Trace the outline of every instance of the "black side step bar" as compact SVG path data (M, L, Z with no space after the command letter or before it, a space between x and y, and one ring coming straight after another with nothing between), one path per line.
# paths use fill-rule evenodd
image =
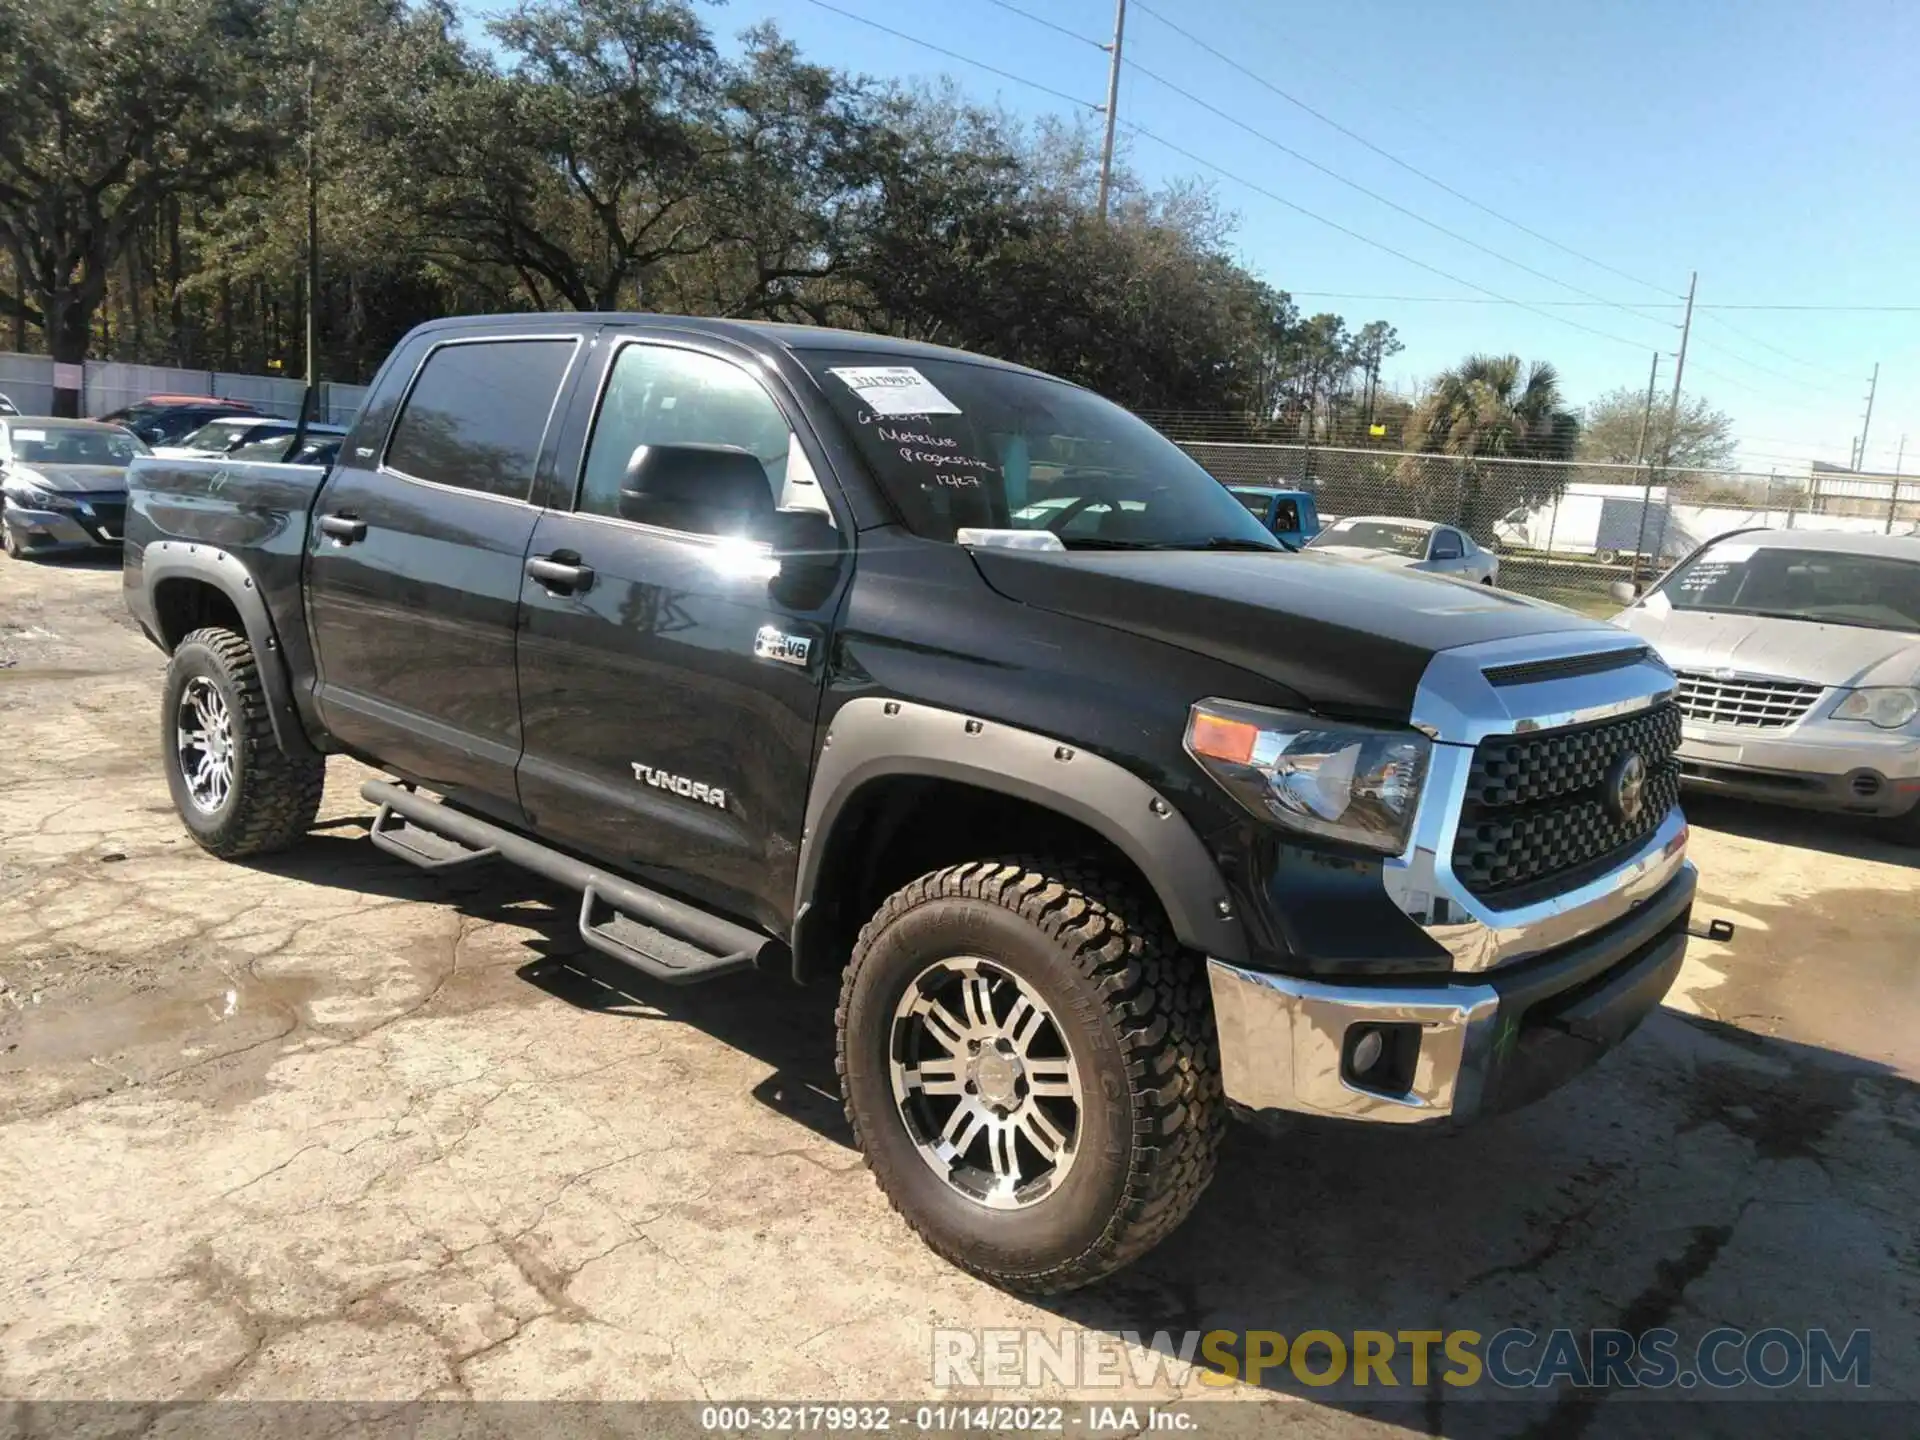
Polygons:
M670 985L688 984L763 964L785 964L782 942L629 881L485 820L454 810L394 783L374 781L362 785L362 798L381 807L370 836L378 847L425 869L442 872L495 856L582 893L579 932L584 943Z

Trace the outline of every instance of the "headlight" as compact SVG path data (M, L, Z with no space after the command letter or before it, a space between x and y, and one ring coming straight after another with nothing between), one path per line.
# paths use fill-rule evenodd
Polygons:
M1251 813L1296 831L1395 855L1406 848L1427 770L1431 743L1419 733L1348 725L1299 714L1210 699L1193 706L1184 742L1189 754Z
M1897 729L1911 722L1920 711L1920 689L1900 687L1872 687L1852 691L1833 712L1833 718L1839 720L1863 720L1883 729Z
M70 508L70 502L60 495L24 481L15 480L6 487L5 494L9 502L27 509L60 511Z

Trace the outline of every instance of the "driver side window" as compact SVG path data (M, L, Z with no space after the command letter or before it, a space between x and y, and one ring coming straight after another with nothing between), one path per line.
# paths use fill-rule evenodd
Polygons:
M621 487L637 457L656 446L696 446L744 453L756 462L767 484L766 511L771 511L783 492L792 432L772 397L751 375L730 361L692 351L644 343L630 343L617 352L587 451L576 507L579 512L618 518L622 516ZM686 494L675 512L697 526L702 508L696 495ZM697 490L698 476L686 476L686 484Z
M1430 555L1433 560L1462 558L1463 552L1460 535L1451 530L1440 530L1435 532Z

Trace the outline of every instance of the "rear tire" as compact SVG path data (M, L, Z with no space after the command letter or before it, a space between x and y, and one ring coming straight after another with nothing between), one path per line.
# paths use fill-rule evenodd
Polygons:
M195 843L220 858L235 859L286 849L304 837L317 815L325 778L325 761L319 756L293 757L282 751L274 735L258 664L246 637L223 628L207 628L191 632L175 650L167 671L162 710L163 763L175 807Z
M928 1245L951 1262L999 1286L1031 1293L1059 1292L1097 1281L1152 1249L1186 1217L1211 1179L1226 1117L1204 961L1179 947L1154 908L1124 884L1070 861L972 861L923 876L891 896L863 929L844 978L837 1016L839 1073L849 1121L882 1192ZM957 995L938 1024L925 1019L943 995ZM970 1108L983 1122L976 1132L962 1113Z

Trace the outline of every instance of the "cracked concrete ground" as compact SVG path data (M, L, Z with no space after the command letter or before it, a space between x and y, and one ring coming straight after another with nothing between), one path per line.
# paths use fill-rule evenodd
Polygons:
M1163 1249L1102 1288L1038 1304L1008 1297L942 1265L890 1213L851 1148L832 1088L831 995L744 976L679 993L609 973L580 951L567 898L514 871L434 879L375 852L364 839L363 769L335 761L319 828L298 851L250 866L203 856L176 823L156 760L160 657L125 620L112 565L0 563L0 1398L890 1398L929 1396L933 1326L1127 1330L1630 1327L1871 1328L1877 1393L1920 1399L1912 1361L1919 1324L1920 858L1846 825L1730 807L1695 808L1704 913L1740 924L1731 945L1697 943L1670 1005L1602 1066L1534 1108L1453 1137L1302 1125L1271 1137L1236 1128L1200 1211ZM1272 1392L1334 1434L1372 1428L1282 1373ZM1212 1396L1196 1375L1141 1392ZM1433 1427L1459 1398L1436 1388L1424 1397Z

